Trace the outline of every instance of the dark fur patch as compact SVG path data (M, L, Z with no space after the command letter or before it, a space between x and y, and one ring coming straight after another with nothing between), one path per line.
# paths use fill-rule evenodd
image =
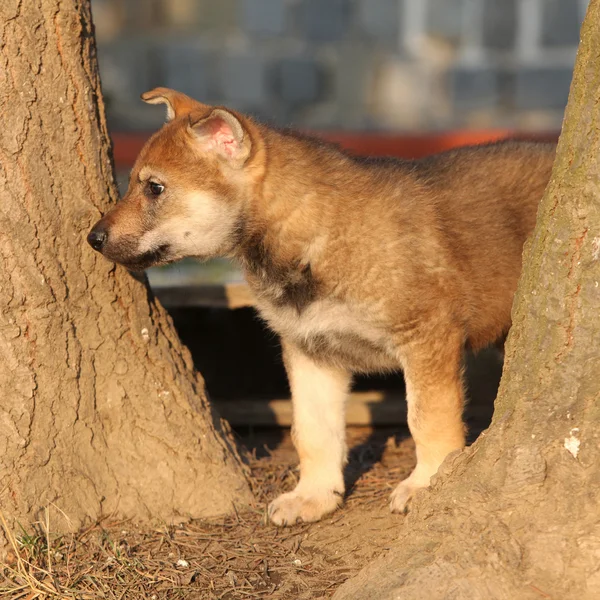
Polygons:
M318 297L319 283L313 275L309 264L303 264L299 262L289 263L283 263L277 260L265 246L264 239L260 236L254 236L243 245L243 251L242 260L250 275L256 279L262 293L266 296L277 306L293 306L299 314Z

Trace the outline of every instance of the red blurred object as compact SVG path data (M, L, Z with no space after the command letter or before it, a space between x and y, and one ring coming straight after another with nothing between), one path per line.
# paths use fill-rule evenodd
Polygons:
M368 133L312 132L316 136L335 143L356 154L375 156L393 156L401 158L418 158L457 147L484 143L509 138L543 141L557 141L559 132L533 133L521 133L508 130L463 130L451 132L411 135ZM126 133L117 132L112 134L115 163L118 170L130 168L150 134Z

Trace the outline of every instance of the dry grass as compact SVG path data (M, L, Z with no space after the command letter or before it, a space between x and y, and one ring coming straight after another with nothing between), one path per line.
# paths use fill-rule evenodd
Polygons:
M296 479L295 462L287 440L272 454L261 458L251 457L251 467L259 500L256 508L247 508L225 518L197 521L177 527L169 526L141 529L131 523L103 521L72 536L52 537L49 516L32 531L13 535L0 515L1 522L12 548L6 562L0 566L0 597L7 600L32 600L36 598L61 598L126 600L147 599L304 599L329 597L341 583L354 574L369 560L381 553L396 536L403 519L387 513L387 498L394 484L409 472L414 460L412 442L386 443L384 434L364 442L365 433L355 433L355 449L352 454L349 473L352 490L343 509L324 522L279 529L269 524L265 517L266 502L280 492L292 488Z

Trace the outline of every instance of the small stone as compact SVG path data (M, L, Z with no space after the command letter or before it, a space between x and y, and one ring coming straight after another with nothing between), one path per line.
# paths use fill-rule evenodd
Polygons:
M176 564L179 567L184 568L188 568L189 566L189 562L183 559L179 559Z

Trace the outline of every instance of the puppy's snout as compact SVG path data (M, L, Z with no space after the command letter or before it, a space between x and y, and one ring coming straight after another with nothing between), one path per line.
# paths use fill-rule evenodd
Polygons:
M87 236L87 240L91 247L98 252L102 252L102 250L105 245L108 238L108 233L106 229L102 224L98 223L93 228Z

